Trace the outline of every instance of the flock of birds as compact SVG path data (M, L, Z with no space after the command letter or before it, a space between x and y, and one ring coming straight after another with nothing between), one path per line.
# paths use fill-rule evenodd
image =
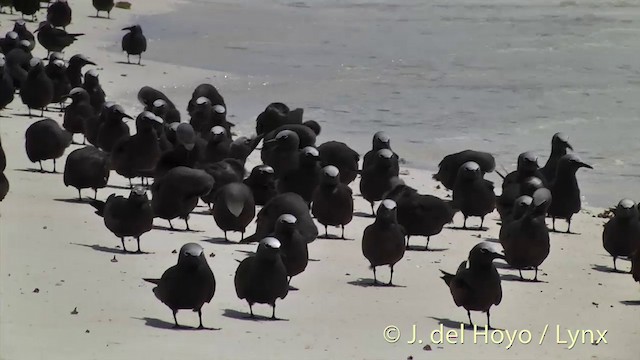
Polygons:
M82 146L69 153L64 166L64 185L76 188L81 201L83 189L94 189L94 198L88 200L104 220L105 227L120 239L125 253L125 237L135 238L140 252L140 237L153 229L154 218L165 219L173 230L172 220L182 219L189 231L189 215L200 202L207 204L218 227L225 232L241 232L241 243L258 243L256 254L241 261L233 278L238 298L246 301L253 317L253 304L269 304L275 319L276 300L286 298L292 278L305 270L309 259L308 247L316 238L331 237L327 227L339 227L344 239L344 229L354 217L354 196L350 184L359 177L359 192L370 205L374 220L362 233L362 253L370 264L377 285L377 267L390 266L389 286L392 282L394 265L402 259L412 236L427 237L426 246L461 211L465 221L459 229L467 229L467 218L480 217L480 230L486 216L497 210L501 220L499 239L503 252L486 241L475 245L455 273L441 272L456 305L470 311L486 312L488 326L491 306L501 304L501 280L492 260L503 259L514 269L536 271L532 281L537 281L537 270L550 253L550 232L556 231L555 219L567 220L567 233L571 232L571 218L581 210L581 196L575 173L581 168L591 168L574 153L566 135L557 132L551 140L551 155L542 168L533 152L519 154L516 171L500 175L503 179L501 195L496 197L493 183L483 177L496 169L495 159L490 153L467 150L444 157L434 178L453 193L450 200L418 192L401 179L398 155L392 150L390 137L383 132L374 133L371 148L360 162L360 155L343 142L331 141L315 144L322 128L315 120L303 121L303 109L291 109L283 103L271 103L256 118L255 136L234 138L224 99L212 84L198 85L187 106L188 121L182 121L178 107L163 93L145 85L137 95L145 110L134 118L118 104L107 101L95 69L82 73L83 67L95 64L79 53L66 61L60 52L81 34L69 34L62 30L71 20L59 21L52 9L69 7L65 0L50 3L46 22L40 23L38 41L49 53L47 64L30 54L37 43L22 20L3 38L0 65L0 111L12 102L16 91L28 108L42 109L59 103L65 119L62 124L48 118L34 122L25 133L27 157L42 168L42 161L53 160L53 171L76 134L83 137ZM212 300L217 284L199 243L188 243L179 250L177 264L166 270L159 279L144 279L155 284L154 295L172 310L176 327L178 309L188 309L198 312L202 326L202 306ZM633 278L640 282L640 206L628 199L621 200L603 231L603 246L612 256L615 270L618 257L631 258ZM105 202L97 199L97 191L106 187L112 170L130 180L131 192L127 197L110 194ZM146 39L136 24L123 39L123 51L138 56L146 49ZM6 159L1 150L0 200L7 195L10 186L5 175ZM245 177L245 163L261 142L260 163ZM245 238L245 229L255 219L257 226L254 234ZM135 132L132 136L124 119L134 120ZM321 237L314 219L326 229ZM552 218L552 230L547 228L546 217ZM140 185L132 184L139 177Z

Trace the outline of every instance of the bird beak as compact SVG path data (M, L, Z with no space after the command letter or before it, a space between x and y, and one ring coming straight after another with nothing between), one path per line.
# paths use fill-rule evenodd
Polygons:
M503 254L499 253L494 253L494 258L499 259L506 260L505 256Z
M276 143L274 142L278 141L274 138L275 139L269 139L271 140L264 141L264 144Z
M88 65L92 65L96 66L97 64L91 61L87 60L84 62Z
M121 30L125 31L131 31L132 27L126 27Z
M593 167L591 165L581 162L579 164L580 167L588 168L589 169L593 169Z
M127 118L133 120L134 118L127 114L122 114L123 116L123 118Z
M62 95L61 100L64 101L68 99L71 98L71 95L69 94L63 96Z
M574 151L573 147L568 143L566 143L567 148L573 151Z

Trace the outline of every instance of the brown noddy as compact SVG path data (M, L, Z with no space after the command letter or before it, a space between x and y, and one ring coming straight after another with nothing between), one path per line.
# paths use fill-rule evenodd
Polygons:
M276 180L274 174L273 168L267 165L259 165L253 168L249 176L243 181L252 191L256 205L263 206L270 200L278 194L276 187Z
M75 187L78 191L79 199L82 199L81 190L88 188L93 189L95 193L94 200L97 196L97 189L105 188L109 179L110 171L110 158L109 154L93 146L87 146L75 150L70 153L66 159L63 178L65 186L70 186Z
M341 238L345 240L344 233L344 226L350 223L353 217L354 202L351 188L347 185L340 182L340 175L337 167L330 165L323 168L320 184L316 189L313 195L311 212L319 223L325 226L325 237L328 237L328 226L340 226L342 231Z
M571 220L572 216L581 210L581 195L576 176L577 170L581 168L593 169L593 167L583 162L577 155L572 153L562 156L558 162L555 180L549 187L551 191L553 199L547 213L552 219L552 227L555 232L555 222L556 218L565 219L568 224L567 233L570 233Z
M373 284L377 286L376 267L386 265L390 266L390 277L388 285L392 285L392 281L394 270L394 265L403 258L406 249L405 236L405 231L401 225L397 223L397 205L394 200L386 199L379 206L374 223L366 227L363 233L362 244L362 251L364 256L370 263L370 267L373 271L374 279Z
M640 248L640 220L638 210L635 203L629 199L622 199L618 204L614 212L614 217L605 224L602 236L603 240L603 245L605 249L613 258L614 270L617 270L616 261L618 257L631 257L634 251Z
M459 307L463 307L467 312L470 324L473 326L470 311L479 311L487 313L487 326L491 328L490 321L490 308L494 305L500 305L502 298L502 292L500 276L493 263L493 259L504 259L504 255L498 253L491 243L485 242L481 242L473 247L469 254L467 268L467 261L463 261L458 268L456 274L451 274L441 270L443 276L441 277L449 288L455 304Z
M271 319L277 319L275 315L276 301L278 298L283 299L287 296L289 289L287 270L281 256L281 244L279 240L273 237L266 237L260 241L255 255L244 259L239 265L236 271L234 279L235 287L238 298L246 300L250 307L250 317L254 317L252 307L255 303L264 304L269 304L273 309Z
M388 149L382 149L377 151L377 156L366 169L364 167L361 173L360 191L364 199L370 203L372 212L375 216L374 205L375 201L382 200L384 195L391 190L398 180L398 166L397 159L393 158L394 153Z
M42 161L52 159L53 161L53 172L56 173L56 159L60 158L64 153L65 149L70 146L72 138L72 134L65 130L54 120L48 118L37 121L28 127L25 134L25 145L27 156L31 162L38 162L40 166L40 171L44 171L42 167Z
M216 193L212 213L215 221L219 228L224 231L225 240L228 241L227 234L228 231L236 231L242 233L242 239L244 239L245 230L255 216L255 202L250 188L241 182L233 182L219 188Z
M281 244L281 256L286 269L289 283L293 277L303 272L307 267L309 258L308 249L308 245L304 238L297 227L297 219L292 214L283 214L278 219L276 223L274 232L270 236L279 240Z
M180 326L177 321L177 312L182 309L191 310L198 313L199 319L199 325L198 329L204 329L202 322L202 308L205 303L210 303L215 293L216 287L216 283L214 275L207 262L202 246L196 243L187 243L181 247L178 257L177 264L171 267L165 271L160 279L142 279L146 281L157 285L153 290L156 297L163 303L172 310L175 324L173 328L179 328Z
M479 165L474 162L467 162L460 167L453 190L453 207L460 210L464 216L463 229L467 229L466 224L467 218L471 216L476 216L481 218L480 229L482 229L484 217L495 209L496 200L496 196L494 192L494 187L492 182L483 178L483 174Z
M447 189L452 190L455 184L455 182L460 166L465 163L470 161L475 162L480 166L482 172L486 174L494 171L496 166L495 158L492 154L485 152L473 150L465 150L463 151L445 156L438 165L439 169L437 173L433 175L433 179L441 182Z
M345 184L349 184L355 180L359 172L358 161L359 163L360 156L357 152L344 143L336 141L330 141L324 143L317 147L321 161L321 167L325 167L331 165L337 167L340 173L340 181Z

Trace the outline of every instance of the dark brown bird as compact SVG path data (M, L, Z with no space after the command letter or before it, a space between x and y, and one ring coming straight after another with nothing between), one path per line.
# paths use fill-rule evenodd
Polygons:
M376 267L386 265L390 266L390 277L388 285L392 285L392 281L394 270L394 265L403 258L406 249L405 238L405 232L402 226L397 223L397 206L394 200L386 199L381 204L378 209L374 223L366 227L363 233L362 244L362 251L364 255L370 263L370 267L373 271L374 279L373 284L377 286Z
M493 263L493 259L504 259L504 256L496 251L490 243L482 242L473 247L469 254L467 268L467 261L463 261L459 266L455 275L440 270L443 274L442 278L449 288L455 303L458 307L462 307L466 310L471 326L473 326L470 311L481 311L487 313L487 326L491 329L490 320L490 308L494 305L499 305L502 299L501 278Z
M81 189L90 188L94 190L94 200L97 196L97 190L106 187L110 173L110 159L109 154L93 146L87 146L71 152L66 159L64 171L64 185L75 187L78 191L79 199L82 199Z
M54 120L47 118L36 122L27 128L25 135L25 144L27 156L31 162L38 162L40 167L40 171L43 172L42 161L52 159L53 161L53 172L56 173L56 159L60 158L64 153L65 149L70 146L72 139L72 134L65 130Z
M615 216L605 224L602 236L603 238L603 245L605 249L613 258L614 270L617 270L616 261L618 257L631 257L634 251L640 249L640 220L638 210L635 203L629 199L623 199L618 204L615 210Z
M593 167L581 161L577 155L572 153L562 156L558 162L555 180L549 187L551 191L553 198L547 214L552 218L552 226L554 231L556 230L555 225L556 218L564 219L568 222L567 233L571 233L571 220L572 216L581 210L581 195L576 176L576 172L581 168L593 169Z
M344 227L351 222L353 215L354 202L351 188L347 185L340 182L340 175L337 167L330 165L323 168L322 172L321 182L314 192L312 202L312 213L319 223L325 226L325 237L328 237L328 226L339 226L341 229L341 238L345 240L344 231Z
M480 217L481 221L479 229L483 228L484 217L495 209L496 199L493 183L483 178L483 174L479 165L474 162L467 162L460 167L453 190L453 198L452 205L455 209L459 209L464 216L463 229L466 229L466 222L468 217L475 216Z
M219 228L224 231L225 240L229 241L227 235L227 231L236 231L242 233L242 239L244 239L245 230L255 216L255 202L250 188L241 182L234 182L223 186L217 191L212 212L215 221Z
M165 271L160 279L143 279L146 281L157 285L153 290L155 296L172 310L175 324L173 328L179 328L180 326L177 321L177 312L182 309L191 310L198 313L199 319L199 325L198 329L204 329L202 321L202 308L205 303L210 303L215 293L216 287L216 283L214 275L206 260L204 250L199 244L193 243L187 243L181 247L178 257L177 264L171 267Z

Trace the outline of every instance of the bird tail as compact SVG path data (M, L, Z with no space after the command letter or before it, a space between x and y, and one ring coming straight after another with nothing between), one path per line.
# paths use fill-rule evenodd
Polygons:
M154 284L159 284L160 280L161 279L153 279L147 278L143 278L144 281Z
M83 33L71 33L67 35L69 35L75 37L86 35Z
M442 277L441 275L441 279L443 279L447 286L449 286L454 277L454 275L446 272L442 270L440 270L443 275Z
M247 244L259 241L257 239L257 234L253 234L253 235L246 237L238 243L245 244Z
M96 209L95 213L103 218L104 214L105 203L104 201L96 200L90 200L90 205L94 207Z

